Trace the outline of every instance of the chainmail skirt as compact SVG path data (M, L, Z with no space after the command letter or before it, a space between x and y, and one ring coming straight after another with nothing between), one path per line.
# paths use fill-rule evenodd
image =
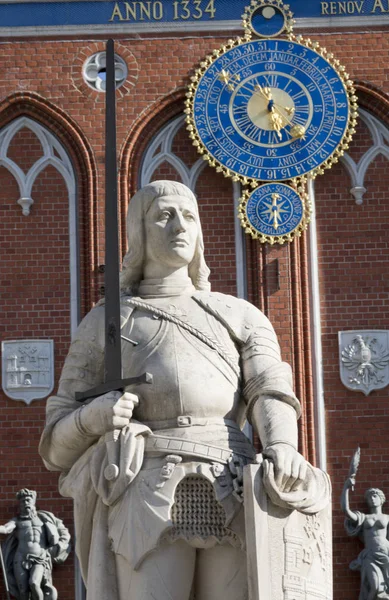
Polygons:
M183 539L189 542L206 542L207 547L220 543L226 542L236 546L241 545L235 533L225 527L226 515L222 504L218 502L211 482L204 477L196 475L188 475L177 486L171 513L172 526L163 538L172 542L178 539Z

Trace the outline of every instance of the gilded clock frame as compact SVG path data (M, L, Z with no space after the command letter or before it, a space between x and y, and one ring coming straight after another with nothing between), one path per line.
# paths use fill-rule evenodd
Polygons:
M239 182L245 186L257 187L259 180L247 177L228 169L213 156L202 142L194 119L194 100L198 85L202 77L215 60L235 47L252 40L252 31L246 28L245 36L231 39L219 49L215 49L212 53L206 56L191 78L191 82L186 94L185 109L187 128L190 137L194 146L205 161L218 172L223 174L225 178L230 178L235 182ZM349 144L354 134L358 116L357 109L357 98L355 94L355 87L346 70L334 56L332 52L328 52L326 48L322 48L318 42L289 33L286 37L290 40L317 52L330 64L344 84L349 104L349 111L347 127L339 144L329 157L313 170L309 171L294 179L297 185L302 181L303 177L308 175L313 178L324 173L326 169L330 169L349 148ZM263 4L258 2L256 6ZM275 38L267 38L270 40Z

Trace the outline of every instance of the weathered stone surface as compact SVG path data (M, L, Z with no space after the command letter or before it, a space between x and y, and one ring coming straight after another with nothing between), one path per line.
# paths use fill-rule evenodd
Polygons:
M52 580L52 574L53 564L62 564L67 558L70 552L70 535L63 522L52 513L36 509L36 499L37 495L35 491L25 488L16 493L20 506L20 513L0 528L0 534L8 535L2 549L6 589L18 600L40 600L44 598L48 600L57 600L58 595Z
M243 497L243 468L256 460L255 449L240 429L246 417L260 436L266 457L268 493L284 502L296 488L311 500L312 474L309 466L297 450L297 419L301 408L292 388L291 367L282 361L274 329L264 314L243 300L210 291L197 204L194 194L182 184L161 180L145 186L130 201L128 219L129 251L123 262L121 316L123 378L140 376L145 370L153 375L153 385L137 384L124 392L111 391L80 407L74 395L101 384L104 372L104 306L96 306L84 319L74 337L63 371L57 395L48 400L46 426L39 449L49 469L63 471L59 491L75 500L77 551L90 600L189 600L193 581L196 600L247 600L248 591Z
M307 504L305 494L303 511L289 508L278 506L272 501L266 491L266 485L263 480L264 475L262 465L258 464L245 467L244 484L246 512L246 530L248 561L249 600L332 600L332 545L331 506L329 501L317 512L312 512L324 504L324 497L311 496L311 501ZM329 500L329 484L327 476L317 469L311 469L318 484L327 487L327 500ZM290 496L293 504L293 496L299 494L291 492Z

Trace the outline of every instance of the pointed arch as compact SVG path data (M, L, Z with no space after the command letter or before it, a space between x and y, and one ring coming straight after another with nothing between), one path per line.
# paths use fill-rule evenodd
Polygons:
M119 154L119 171L120 209L120 222L122 253L125 254L126 248L125 222L128 203L130 198L140 186L139 176L142 158L151 139L170 121L182 113L184 106L184 101L186 90L185 88L179 88L168 95L161 98L139 115L127 135Z
M55 167L65 180L69 194L69 208L75 218L71 217L70 240L71 246L84 249L81 261L79 251L72 259L72 269L76 269L79 275L77 284L73 281L73 303L77 302L77 308L72 309L72 331L80 318L90 307L96 296L94 290L97 286L97 255L98 245L97 238L96 189L96 167L93 152L85 134L76 122L64 111L38 94L31 92L17 92L0 102L0 164L6 167L14 176L19 186L19 190L26 194L26 198L31 197L32 186L38 175L49 165ZM38 138L42 146L42 156L25 175L17 165L7 157L7 150L12 139L24 126L30 129Z
M201 176L207 166L207 162L195 152L189 164L176 153L174 146L175 137L185 126L185 109L186 88L179 88L173 93L159 100L147 111L141 114L133 127L130 131L122 148L120 159L121 189L122 249L123 255L126 250L125 222L128 202L136 190L150 182L155 172L161 164L166 163L173 167L184 184L194 191ZM239 297L247 297L245 247L245 235L239 221L235 218L234 222L235 234L236 288ZM239 184L231 182L231 201L235 215L237 213L238 203L241 193ZM188 145L192 147L188 136Z
M165 162L169 163L177 172L180 176L183 183L193 190L195 189L197 180L200 174L206 165L205 161L201 157L191 166L186 165L183 160L174 153L172 148L175 136L181 128L185 126L185 115L179 115L162 128L151 143L144 155L140 165L139 182L140 186L142 187L151 181L152 176L159 166Z
M368 111L374 115L389 127L389 94L386 93L381 89L369 82L363 81L354 81L359 106Z
M68 156L63 147L51 132L37 122L25 116L16 119L6 126L0 132L0 165L3 166L13 174L19 186L20 199L18 202L23 206L23 215L28 216L30 212L30 207L34 201L32 197L32 188L38 176L46 167L50 165L60 172L64 179L68 190L69 198L75 198L76 190L76 182L72 164ZM28 129L34 134L41 144L42 150L42 155L30 168L26 174L15 161L8 156L10 145L17 133L23 129ZM75 201L71 203L71 210L75 209ZM74 214L72 221L76 220Z
M381 155L389 160L389 128L379 119L364 109L360 108L359 113L360 118L366 126L372 137L372 144L370 147L357 162L347 152L340 160L345 167L350 177L352 185L351 192L355 198L357 204L362 204L363 200L363 196L366 191L365 182L365 177L368 169L377 156Z

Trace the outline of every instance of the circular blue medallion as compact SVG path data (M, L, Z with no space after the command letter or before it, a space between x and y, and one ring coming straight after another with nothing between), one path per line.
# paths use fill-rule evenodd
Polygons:
M292 33L294 23L293 14L290 9L289 4L284 4L283 0L254 0L246 7L242 18L242 23L246 33L250 39L252 35L264 38L272 38L278 36L283 33L290 34Z
M274 37L280 34L284 29L286 25L286 18L284 12L278 7L264 4L255 10L254 10L250 18L250 24L253 31L257 35L263 37Z
M240 209L242 224L254 237L258 237L263 241L269 241L281 243L293 240L293 234L300 233L306 226L309 220L309 209L295 189L282 183L267 183L255 189L251 194L246 192L242 199Z

